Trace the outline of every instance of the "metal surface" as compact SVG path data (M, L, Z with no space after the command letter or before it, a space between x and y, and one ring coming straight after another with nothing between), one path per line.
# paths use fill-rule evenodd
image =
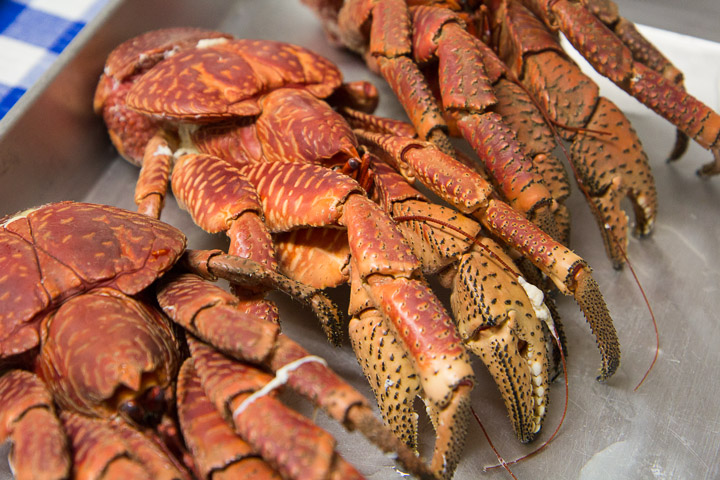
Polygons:
M650 157L660 197L660 214L652 237L630 240L629 256L657 317L661 344L659 361L639 391L633 391L654 356L655 341L650 316L629 269L616 271L609 265L588 208L577 194L572 197L573 229L572 247L590 262L614 316L623 348L621 369L607 385L594 381L600 361L591 335L573 301L561 298L560 307L569 342L569 408L560 435L544 452L511 468L518 478L712 479L720 477L720 383L715 369L720 362L720 329L718 325L720 265L716 243L720 235L717 207L720 202L720 179L701 180L693 172L712 156L694 143L684 158L671 166L663 162L674 140L674 128L622 93L603 83L608 95L629 115ZM133 208L132 195L137 169L118 158L109 144L101 122L91 111L92 93L106 54L119 42L149 28L170 25L213 26L239 36L291 41L314 49L340 64L348 80L369 79L382 87L380 113L403 119L404 115L381 80L369 73L357 58L328 46L314 17L296 1L165 2L141 1L115 2L64 58L64 62L0 127L0 215L43 202L65 199L86 200ZM687 88L718 111L720 88L720 45L651 29L647 34L687 73ZM326 356L335 369L370 395L348 344L338 351L329 347L312 317L279 298L285 329L313 352ZM538 446L517 444L499 396L480 363L475 362L479 381L472 403L500 452L509 460ZM337 436L340 451L371 479L400 478L387 460L357 434L346 434L320 413L317 420ZM497 461L477 425L469 425L468 446L455 478L510 478L501 470L484 473L482 468ZM170 199L163 218L186 231L194 248L225 246L225 240L200 232ZM560 419L564 400L562 379L552 385L550 412L540 442L548 436ZM426 452L432 439L427 419L423 419ZM290 398L303 412L313 415L308 405ZM0 466L0 480L11 476Z

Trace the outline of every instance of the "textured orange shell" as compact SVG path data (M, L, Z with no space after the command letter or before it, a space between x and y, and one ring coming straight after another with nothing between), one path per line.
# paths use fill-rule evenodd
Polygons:
M301 88L320 98L325 98L341 85L342 79L340 72L331 62L304 48L279 42L241 39L215 43L209 46L194 48L182 51L161 61L138 79L126 97L127 105L142 113L159 116L197 121L210 121L239 116L254 115L262 112L258 100L265 94L275 89L284 87Z
M67 202L42 206L4 220L0 225L0 360L35 347L38 343L38 323L43 313L55 307L70 297L100 286L114 288L128 295L137 294L175 264L185 248L186 240L182 232L169 225L142 215L107 206Z

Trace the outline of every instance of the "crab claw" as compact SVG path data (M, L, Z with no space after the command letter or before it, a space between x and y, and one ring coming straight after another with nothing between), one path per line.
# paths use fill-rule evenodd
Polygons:
M579 266L573 276L574 282L573 294L576 301L586 318L594 335L601 354L602 363L600 372L597 378L598 381L605 381L615 373L620 364L620 349L617 334L608 310L597 283L590 273L589 266Z
M540 430L548 401L549 365L546 347L547 343L542 321L550 321L549 313L542 302L542 295L534 302L528 296L527 289L534 288L507 270L496 258L507 257L497 245L489 244L487 239L483 241L493 251L477 251L464 255L457 269L451 297L459 332L468 348L481 358L501 392L518 439L523 442L530 442Z

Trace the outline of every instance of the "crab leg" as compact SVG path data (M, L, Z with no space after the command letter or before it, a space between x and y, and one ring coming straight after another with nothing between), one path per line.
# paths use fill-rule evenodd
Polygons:
M415 374L411 359L401 343L396 339L390 329L384 325L385 321L381 313L373 307L360 282L355 268L351 277L352 294L351 305L359 303L358 307L351 307L351 317L348 328L350 339L358 361L374 393L384 419L399 439L412 448L417 449L417 426L418 416L413 405L415 398L422 393L419 377Z
M321 294L315 290L293 282L278 273L272 240L263 220L261 206L254 188L244 177L240 170L215 156L202 154L187 154L180 157L174 169L172 183L175 196L182 206L188 210L197 224L209 232L227 231L231 241L229 251L231 256L216 255L218 251L203 258L188 256L193 269L205 270L204 274L211 278L217 275L229 280L229 275L236 275L234 283L239 283L235 293L256 302L255 313L264 308L263 318L277 318L275 305L259 297L264 290L270 288L280 288L299 300L308 302L318 315L328 337L337 344L339 332L339 316L333 305ZM258 294L248 295L248 291ZM240 258L248 260L243 263Z
M201 333L204 339L226 354L237 359L267 366L272 371L278 372L297 362L299 364L287 374L287 382L292 389L308 398L349 429L357 429L384 451L396 455L399 461L405 468L419 476L430 476L421 460L411 451L404 446L376 420L365 398L320 361L302 363L302 359L312 357L302 347L283 335L278 335L278 325L244 310L243 305L253 307L255 303L239 300L233 295L195 275L185 274L174 278L162 286L158 295L159 304L170 317L194 334ZM197 328L202 324L214 327L204 329Z
M13 444L9 460L17 480L35 478L50 479L60 479L69 477L71 463L67 440L61 424L54 412L52 397L41 380L29 372L18 370L11 370L0 376L0 445L9 439Z
M684 90L683 79L683 73L672 64L662 53L639 32L633 23L619 15L617 6L612 0L583 0L583 6L595 16L614 33L621 42L631 51L634 60L647 66L659 73L662 77L676 84L679 88ZM689 141L688 135L678 128L676 132L676 142L668 159L672 161L680 158L687 149Z
M120 422L111 422L101 419L88 417L65 410L61 415L62 422L72 444L74 472L74 479L97 478L102 474L110 478L118 478L125 477L141 479L180 480L189 480L190 476L177 465L152 439Z
M545 184L542 177L517 140L515 132L505 124L501 116L489 109L498 102L484 67L484 56L493 56L490 51L482 52L478 41L465 30L463 22L451 10L419 6L410 14L404 1L387 2L349 1L338 13L339 30L348 32L349 47L368 52L366 60L377 67L393 89L418 131L420 138L430 140L446 153L453 153L443 132L449 130L461 133L475 149L498 188L511 202L557 239L565 236L555 225L554 213L560 208ZM438 60L437 73L442 112L423 74L416 63L427 64ZM372 24L367 47L358 45L356 35L362 38L361 25L371 20Z
M706 105L687 93L680 84L676 83L676 78L669 78L655 70L653 64L649 67L633 58L633 52L604 24L580 2L567 0L528 0L523 1L552 28L561 30L573 45L597 71L608 78L648 107L665 118L713 154L714 161L702 167L697 173L704 175L714 175L720 173L720 116Z
M287 478L321 479L328 478L363 478L334 451L335 441L330 435L299 414L289 409L276 399L273 391L266 392L262 389L274 378L249 365L237 362L196 341L191 340L190 344L194 366L201 380L204 390L219 412L232 423L236 431L259 451L263 457ZM254 396L253 392L262 392Z
M469 349L479 356L487 366L501 392L518 438L525 442L530 441L540 429L548 399L548 358L542 320L552 322L551 318L540 318L514 272L506 270L513 263L494 241L486 238L481 241L482 248L443 226L420 220L402 221L399 226L428 273L435 273L444 269L441 280L452 288L451 305L459 332ZM479 235L480 225L451 209L432 204L413 188L398 174L383 163L375 162L374 167L374 179L378 200L392 216L432 218L456 227L472 237Z
M554 220L560 206L549 190L524 145L518 141L517 135L520 125L509 125L503 115L505 111L496 108L498 102L497 91L502 91L505 96L511 95L513 102L526 96L503 77L507 77L507 70L491 50L467 31L461 19L451 10L433 7L417 7L411 10L413 29L413 56L416 62L421 65L437 63L438 96L451 127L463 136L475 150L498 189L514 207L527 214L530 219L556 238L565 238L567 234L558 230ZM555 145L551 142L546 147L550 153Z
M184 437L200 472L203 478L224 479L236 478L241 479L280 479L279 474L257 455L249 444L234 433L204 392L191 360L187 360L181 368L178 380L178 415Z
M443 199L463 212L476 218L494 235L498 236L506 245L518 251L549 277L559 290L565 294L572 294L584 313L598 342L602 357L602 364L599 379L604 380L612 376L619 365L620 353L617 335L606 305L585 261L527 220L524 216L503 202L490 197L476 198L470 203L465 192L477 190L477 183L481 180L467 167L456 162L453 169L446 168L451 163L437 158L446 155L428 143L394 135L373 134L364 136L364 140L370 141L397 170L409 172L409 177L418 179L427 185ZM492 192L488 184L485 191Z
M637 135L626 118L610 101L599 96L597 86L579 70L577 66L566 58L556 39L531 12L516 2L504 2L494 15L501 28L496 32L498 47L501 56L538 100L549 117L560 124L590 130L577 132L573 130L559 129L560 135L573 142L571 157L579 182L586 192L602 234L607 253L618 269L624 262L623 254L628 222L625 214L620 208L620 202L625 196L631 200L636 216L636 234L646 235L652 230L657 207L657 197L647 159Z
M134 198L138 212L159 219L163 208L174 160L166 138L161 134L157 134L148 141L143 157L142 165L136 185ZM130 114L139 115L127 109Z

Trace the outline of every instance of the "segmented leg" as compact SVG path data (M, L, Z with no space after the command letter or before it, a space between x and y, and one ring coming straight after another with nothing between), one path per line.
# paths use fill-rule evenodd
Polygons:
M0 444L10 440L12 446L9 461L17 480L35 478L48 480L68 478L71 468L71 462L68 443L61 424L55 414L52 397L42 381L34 375L25 371L11 370L0 376Z
M591 270L584 260L565 247L550 239L547 235L506 205L496 201L491 201L482 221L483 225L509 245L512 245L550 277L556 286L565 294L572 294L583 312L596 339L602 358L602 364L598 379L605 380L614 374L620 364L620 349L616 331L604 300L597 284L591 275Z
M257 455L249 444L236 435L206 395L194 369L192 361L188 360L183 365L180 371L177 388L178 392L178 415L183 434L202 478L279 479L279 474Z
M560 208L545 185L544 180L517 140L515 134L492 109L497 102L491 83L504 74L502 70L492 72L493 78L489 78L484 68L485 59L492 57L492 63L501 64L489 50L467 32L461 19L451 10L434 7L416 7L411 14L403 1L377 2L350 1L345 3L338 16L340 31L345 33L344 41L351 48L368 53L366 59L375 63L402 103L421 138L432 141L445 153L452 154L453 150L445 136L447 130L462 134L470 143L478 154L496 186L515 207L520 209L557 239L566 235L557 229L554 216ZM364 45L358 42L366 32L361 26L368 22L372 23ZM428 78L436 81L437 101Z
M376 420L365 398L328 368L322 361L303 362L312 356L299 345L283 335L278 335L278 326L267 319L263 319L244 307L256 307L256 303L241 300L217 286L209 283L194 275L186 274L172 279L161 288L158 297L161 308L176 321L192 332L206 333L199 325L212 323L211 335L206 334L204 338L229 356L258 365L263 365L275 372L284 372L289 387L308 398L316 405L322 408L333 418L351 430L356 429L360 431L383 451L396 455L400 464L418 476L429 476L426 468L420 459L404 446Z
M661 74L665 78L674 83L680 88L684 90L683 79L683 73L672 64L661 52L640 33L633 23L619 15L618 8L616 4L610 0L584 0L585 7L609 28L632 53L633 59L651 68ZM676 132L676 142L668 158L671 161L679 159L686 151L689 143L689 136L678 128Z
M505 2L495 15L502 28L497 32L499 52L537 99L550 118L559 124L558 132L565 138L572 141L571 158L577 178L590 202L604 240L606 251L616 267L621 267L625 261L624 252L627 241L627 218L620 206L620 200L626 197L630 199L636 215L636 234L648 234L652 229L657 209L657 196L647 158L637 135L624 115L608 100L599 96L597 86L579 70L577 66L565 57L557 41L529 11L517 2ZM574 127L567 130L561 126Z
M380 202L394 217L405 217L399 226L428 273L442 272L443 280L452 289L451 302L454 317L460 334L468 348L483 360L501 391L517 435L523 441L530 441L540 429L548 397L548 359L543 322L552 322L551 318L539 318L538 312L548 312L541 303L536 310L525 289L518 283L517 274L507 269L515 263L493 242L485 237L477 246L466 235L474 239L480 232L480 226L468 218L448 208L433 204L413 189L396 173L380 163L375 163L374 180ZM461 230L465 235L449 229L446 224Z
M470 174L461 175L461 164L456 164L454 170L449 170L445 161L435 161L435 157L445 155L431 146L418 144L418 148L405 148L409 139L387 135L374 143L385 152L384 158L388 158L400 170L410 170L410 178L418 178L424 183L435 183L443 187L432 190L440 193L442 198L452 204L462 212L477 218L491 233L501 239L507 246L516 250L545 274L564 294L572 294L581 307L597 339L604 360L599 379L605 379L612 375L619 365L619 344L612 321L599 289L592 279L587 263L570 250L557 242L505 203L488 197L484 201L463 203L465 191L476 191L477 178L473 178L471 186L466 187L462 184L470 178Z
M565 0L525 0L526 4L549 25L562 31L568 39L597 71L608 78L648 107L665 118L713 154L714 161L704 166L697 172L702 175L714 175L720 173L720 115L686 92L677 81L677 74L670 69L669 77L655 69L665 69L667 64L660 59L658 64L651 60L646 67L642 60L636 60L631 49L580 2ZM637 35L629 43L637 41Z
M96 478L102 474L110 478L124 478L176 480L183 480L191 478L186 471L180 470L177 466L153 440L121 423L110 423L105 420L88 417L64 410L61 415L63 426L72 444L74 477L79 479Z
M408 354L389 329L385 327L382 315L376 309L368 308L352 316L348 327L350 339L358 361L374 393L384 419L398 438L413 449L417 449L417 422L418 416L413 405L416 397L422 393L420 382ZM353 290L362 291L361 286Z
M472 375L463 350L448 317L431 291L419 278L419 264L390 219L363 194L357 183L342 175L315 165L304 164L271 163L248 166L241 170L255 186L262 201L267 223L272 230L281 231L299 227L339 225L347 229L351 255L361 272L362 284L375 306L387 319L399 341L410 351L414 367L420 376L426 397L440 409L456 401L458 386L469 381ZM275 194L275 189L280 189L298 200L291 203L285 201L284 196ZM441 460L433 465L444 468Z
M190 344L194 365L206 393L217 409L231 423L236 431L259 451L263 457L284 476L290 478L335 478L333 471L340 471L349 478L363 478L334 451L335 443L331 436L302 416L286 407L275 398L274 390L266 391L262 389L274 378L249 365L233 361L197 341L191 341Z

